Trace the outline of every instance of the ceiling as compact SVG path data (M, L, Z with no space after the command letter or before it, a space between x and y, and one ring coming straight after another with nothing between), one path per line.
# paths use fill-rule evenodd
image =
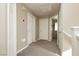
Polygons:
M35 15L39 17L46 17L56 15L58 13L60 5L59 3L25 3L25 6Z

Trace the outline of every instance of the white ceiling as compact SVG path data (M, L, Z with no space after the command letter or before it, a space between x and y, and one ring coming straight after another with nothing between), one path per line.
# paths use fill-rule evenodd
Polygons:
M25 3L25 6L34 14L39 17L44 17L56 15L58 13L60 4L58 3Z

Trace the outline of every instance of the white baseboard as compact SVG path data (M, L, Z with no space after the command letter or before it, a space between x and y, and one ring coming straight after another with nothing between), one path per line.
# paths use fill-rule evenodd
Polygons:
M30 45L26 45L26 46L18 51L17 54L21 52L23 50L29 46Z
M48 39L49 42L53 41L51 40L53 39Z

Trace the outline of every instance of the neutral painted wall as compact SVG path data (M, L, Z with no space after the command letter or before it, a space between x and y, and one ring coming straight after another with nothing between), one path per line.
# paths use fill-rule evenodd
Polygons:
M43 18L39 19L39 39L44 40L48 40L48 18Z
M6 14L7 10L7 6L5 5L8 5L4 3L0 3L0 55L6 55L7 51L7 12Z
M75 26L79 26L79 19L78 21L79 17L79 4L67 4L63 3L65 4L61 4L61 9L60 14L61 12L60 16L61 14L60 19L61 20L63 27L63 31L69 35L67 36L72 36L72 32L71 27ZM71 44L73 44L77 43L75 42L73 43ZM64 40L62 42L66 40L64 39ZM78 49L77 52L79 52ZM73 40L72 38L71 41ZM62 37L64 38L66 37ZM79 45L79 44L78 43L78 45Z
M35 22L36 19L34 15L25 7L23 6L25 5L19 4L18 3L16 9L17 7L17 51L21 50L21 49L30 44L33 42L35 42L35 24L36 20ZM24 23L23 21L24 19Z
M79 26L79 19L78 21L79 17L78 14L79 16L79 4L62 4L61 7L61 13L62 17L61 17L63 25L63 31L65 31L69 34L72 35L71 27L75 26Z
M16 8L17 12L16 10L17 14L17 51L18 51L23 48L27 45L27 10L22 8L24 7L24 6L20 4L17 4L16 6L17 10ZM24 19L24 23L23 21Z

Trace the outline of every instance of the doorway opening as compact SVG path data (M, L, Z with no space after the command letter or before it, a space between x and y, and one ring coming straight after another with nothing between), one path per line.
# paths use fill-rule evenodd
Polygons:
M58 28L57 19L52 19L52 41L55 40L57 41L57 32Z

